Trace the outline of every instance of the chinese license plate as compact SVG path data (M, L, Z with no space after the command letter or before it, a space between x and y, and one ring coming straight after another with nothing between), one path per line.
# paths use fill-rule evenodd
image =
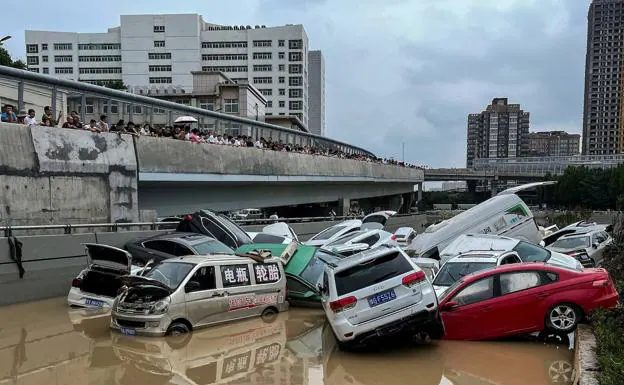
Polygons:
M86 298L85 301L85 305L90 306L98 307L102 307L104 306L104 302L103 301L89 298Z
M390 301L396 299L396 295L393 289L389 289L391 290L384 291L376 294L368 298L368 302L370 307L374 307L379 305Z
M135 329L127 328L120 328L120 330L121 334L126 335L136 335L136 331Z

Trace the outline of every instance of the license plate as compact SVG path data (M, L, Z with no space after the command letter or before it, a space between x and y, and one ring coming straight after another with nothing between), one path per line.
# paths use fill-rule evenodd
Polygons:
M135 329L127 328L120 328L120 330L121 334L126 335L136 335L136 331Z
M589 259L588 255L587 255L584 254L579 257L584 260L588 260Z
M368 302L370 307L374 307L379 305L390 301L396 299L396 295L393 289L391 289L386 291L378 293L368 298Z
M104 301L88 298L85 299L85 304L91 306L99 307L103 307L104 305Z

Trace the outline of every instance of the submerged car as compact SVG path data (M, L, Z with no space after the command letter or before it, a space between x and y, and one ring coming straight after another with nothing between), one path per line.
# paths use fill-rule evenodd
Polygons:
M155 266L141 276L125 276L121 278L125 286L113 304L110 327L128 335L162 336L185 334L197 328L254 316L266 316L287 310L288 306L286 299L286 279L281 262L276 258L269 258L259 262L252 259L229 255L213 255L211 259L198 256L180 257L166 260Z
M211 237L223 243L229 247L235 249L243 245L253 243L253 241L247 232L225 215L207 210L202 210L186 216L180 221L176 230L179 232L187 232L203 234Z
M447 290L439 299L439 306L446 333L444 339L473 340L493 339L518 334L527 334L545 330L554 334L564 335L574 331L583 317L588 315L598 308L614 308L619 301L619 296L606 270L602 269L574 269L537 262L513 264L479 272L463 277Z
M158 262L162 260L179 256L217 254L234 254L233 250L221 242L209 236L195 233L171 232L172 233L161 234L151 237L134 240L126 243L125 248L132 256L132 264L138 266L147 264L149 261Z
M390 217L396 215L396 211L380 211L372 213L366 216L361 220L349 220L339 223L324 230L311 237L308 241L303 243L309 246L322 246L331 242L347 234L358 231L362 229L384 229Z
M410 245L415 238L417 234L414 228L410 227L399 227L394 233L396 242L402 247L404 248Z
M575 233L562 236L547 247L547 249L557 252L566 254L571 256L578 260L585 267L594 267L601 264L603 259L603 254L606 247L613 242L612 238L606 231L594 229L583 233Z
M423 258L419 257L417 258L412 258L412 262L413 262L420 268L424 271L428 279L432 281L440 269L440 264L438 260L427 258Z
M545 236L540 243L543 246L548 246L550 245L560 238L566 235L579 234L586 233L592 231L604 231L608 233L612 231L614 225L608 224L598 224L597 222L579 221L567 226L550 234Z
M86 243L85 245L88 262L88 267L81 271L72 281L67 300L69 305L76 307L99 308L111 308L115 298L123 285L121 278L131 274L135 274L144 268L137 266L131 266L132 256L126 251L121 249L106 245Z
M291 306L310 307L321 308L321 299L317 286L321 282L322 276L326 263L335 263L344 257L329 251L305 245L299 244L295 250L292 256L284 267L287 279L288 299ZM237 255L251 252L255 250L269 250L273 256L278 256L282 255L288 246L283 244L249 244L241 247L236 250Z
M383 230L373 229L375 230L363 230L352 232L322 246L321 248L340 254L344 256L349 256L369 249L373 249L383 244L398 245L393 234Z
M279 222L263 227L261 232L247 232L247 233L254 243L278 243L289 244L293 241L298 242L299 240L297 235L293 229L287 224L283 222Z
M323 298L323 305L327 318L340 347L348 349L363 345L375 339L401 334L413 336L425 333L432 338L440 338L445 331L439 316L437 301L434 291L424 272L397 246L376 248L327 265L323 277L323 282L320 288Z

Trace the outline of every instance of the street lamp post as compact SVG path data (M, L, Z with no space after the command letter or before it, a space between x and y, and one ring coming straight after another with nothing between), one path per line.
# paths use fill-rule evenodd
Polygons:
M405 142L402 142L402 162L405 163Z

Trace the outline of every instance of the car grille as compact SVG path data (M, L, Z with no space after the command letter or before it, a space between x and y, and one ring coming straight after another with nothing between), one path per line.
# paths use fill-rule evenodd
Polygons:
M119 326L133 328L145 328L145 322L128 320L118 319L117 317L116 322Z

